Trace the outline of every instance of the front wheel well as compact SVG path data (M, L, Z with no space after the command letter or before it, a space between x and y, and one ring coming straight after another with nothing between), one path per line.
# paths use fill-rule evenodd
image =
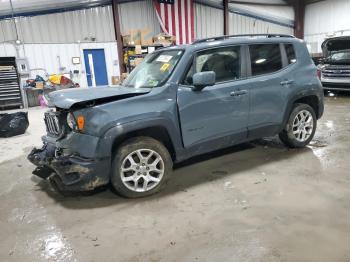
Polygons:
M174 162L176 158L176 155L174 147L171 139L166 128L160 126L156 126L154 127L150 127L137 130L119 136L114 140L112 148L112 155L115 155L114 154L120 145L125 141L131 138L143 136L141 137L150 137L155 139L162 143L167 149L172 158Z
M315 113L317 118L319 118L319 101L317 96L313 95L309 96L306 96L298 99L293 103L295 104L299 103L306 104L312 107Z

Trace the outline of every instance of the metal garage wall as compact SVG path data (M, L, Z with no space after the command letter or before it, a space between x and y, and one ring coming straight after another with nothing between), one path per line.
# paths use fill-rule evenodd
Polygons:
M311 4L306 6L305 15L305 19L304 38L309 45L312 53L317 53L321 52L321 45L326 37L346 35L350 35L350 22L349 15L350 5L350 1L346 0L329 0Z
M293 24L294 18L294 10L291 6L283 5L273 6L275 5L262 5L252 4L246 5L248 4L242 4L230 3L229 6L230 7L238 11L242 10L243 12L260 15L262 17L269 18L278 21L286 23L286 24L291 23ZM286 4L283 0L281 4Z
M283 26L267 22L257 19L240 15L234 13L230 13L229 18L229 33L232 34L263 33L267 33L288 34L293 35L294 31L293 28Z
M25 44L20 46L19 53L20 57L27 57L31 71L31 77L35 77L36 74L43 75L44 70L33 70L36 69L46 69L47 74L64 73L70 73L68 71L79 70L81 73L76 81L80 83L81 86L87 86L83 50L86 49L104 49L105 54L108 78L109 84L111 84L111 76L115 75L119 75L119 68L117 60L118 55L117 52L117 44L112 42L106 43L85 43L77 44L79 43L61 44ZM13 44L3 43L0 46L0 56L16 56L16 50ZM72 57L81 57L81 64L77 65L72 65ZM61 72L60 67L66 68Z
M195 35L197 39L210 37L214 36L223 35L223 11L219 9L200 4L195 3L194 5L195 15Z
M26 43L74 43L79 41L84 42L91 42L91 38L95 38L95 42L104 42L115 41L112 10L112 7L110 6L97 7L89 9L44 15L21 17L16 18L17 26L19 35L19 39ZM0 20L0 42L12 40L16 39L13 22L7 19L7 20Z
M160 25L158 20L151 0L147 0L145 1L140 1L123 3L119 4L119 10L121 30L122 34L127 34L129 30L133 29L137 29L148 28L155 34L161 33Z
M251 6L247 6L240 4L230 4L230 10L237 10L234 12L230 12L229 19L229 33L232 34L257 33L270 33L291 34L295 33L293 27L281 25L276 22L276 23L269 22L262 19L252 17L254 12L252 11L261 11L261 16L268 17L263 12L262 7L256 6L255 9ZM221 8L222 3L218 1L212 0L207 3L208 4L195 3L195 33L197 39L214 36L223 35L223 10ZM281 6L283 7L275 7L270 11L271 19L281 20L281 23L291 24L294 19L294 13L291 7ZM239 10L243 10L247 10L247 15L239 14ZM286 15L282 19L278 18L282 15ZM217 6L212 8L210 5Z
M4 20L0 20L0 42L15 40L16 40L16 37L14 23L10 19L6 19Z

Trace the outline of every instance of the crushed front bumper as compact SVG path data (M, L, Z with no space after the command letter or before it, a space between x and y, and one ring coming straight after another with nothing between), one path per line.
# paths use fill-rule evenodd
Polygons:
M48 179L57 186L60 191L89 191L106 184L109 183L109 179L110 159L108 158L97 159L93 158L86 158L82 157L77 154L62 155L57 147L53 144L48 143L44 141L44 146L40 149L34 148L28 156L28 160L38 167L32 173L44 179Z

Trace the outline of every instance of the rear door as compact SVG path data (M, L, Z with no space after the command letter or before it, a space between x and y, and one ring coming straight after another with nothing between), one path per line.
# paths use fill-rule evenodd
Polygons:
M183 81L182 85L179 86L177 99L184 145L186 147L217 139L226 138L225 146L232 142L232 139L244 139L247 135L247 126L249 106L249 91L246 87L245 81L242 78L242 58L240 46L230 46L210 49L198 52ZM216 84L213 86L209 86L200 91L193 91L191 87L192 85L192 77L195 72L202 72L205 71L214 71L216 74ZM218 148L223 147L217 144L214 146Z
M291 85L293 82L284 82L287 81L284 77L282 56L283 46L278 43L267 43L265 44L253 44L248 46L249 49L250 63L248 63L248 73L250 76L251 83L250 88L250 102L251 104L248 124L249 134L250 137L259 137L272 135L282 122L286 100L286 96L283 90L283 85Z

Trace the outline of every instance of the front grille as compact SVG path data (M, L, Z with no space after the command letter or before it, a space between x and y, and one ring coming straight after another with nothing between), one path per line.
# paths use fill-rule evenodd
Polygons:
M45 113L44 120L46 125L46 129L48 133L55 136L59 136L61 133L61 126L59 122L59 120L57 116L54 112L50 111Z
M330 67L325 67L322 71L322 73L323 77L328 78L350 78L350 67L348 66L328 66Z

